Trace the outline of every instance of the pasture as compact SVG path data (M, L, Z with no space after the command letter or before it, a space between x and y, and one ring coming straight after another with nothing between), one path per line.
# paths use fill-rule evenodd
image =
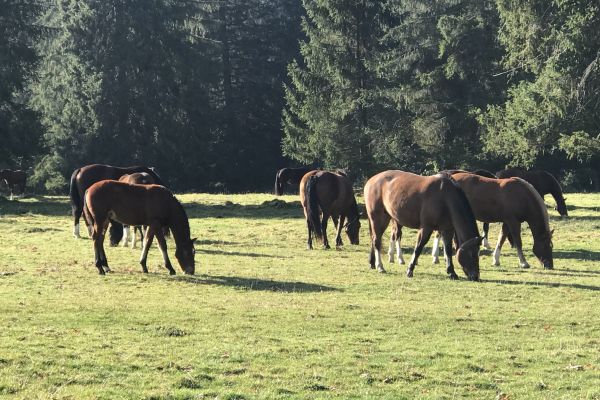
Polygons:
M516 253L506 243L499 267L492 267L490 251L481 252L481 283L468 282L457 264L460 281L447 280L444 266L431 264L428 245L411 280L405 277L405 267L383 261L388 274L379 274L368 268L368 225L363 218L359 246L351 246L344 235L344 250L305 250L306 228L297 196L281 196L277 202L271 194L223 195L189 194L178 196L189 214L192 236L198 236L195 276L184 276L178 265L174 265L178 275L170 278L155 244L148 259L149 275L142 274L137 249L105 247L113 273L100 277L93 263L92 243L82 228L82 240L72 239L68 200L64 197L33 197L14 202L0 199L0 397L20 399L107 398L172 399L361 398L600 399L600 194L567 194L570 219L560 220L556 211L550 210L554 239L555 271L543 270L531 252L531 233L524 228L524 250L532 269L519 269ZM407 261L414 245L415 230L404 229L403 248ZM494 244L500 226L493 223L490 234ZM169 251L174 262L174 243L169 239ZM330 223L329 238L333 242L334 232ZM383 241L387 250L389 230ZM545 203L555 205L548 196Z

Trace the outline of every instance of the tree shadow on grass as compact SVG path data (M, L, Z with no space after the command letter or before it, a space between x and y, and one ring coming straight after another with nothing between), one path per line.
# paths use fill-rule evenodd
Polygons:
M247 252L227 251L222 250L204 249L198 249L197 252L208 254L222 255L229 256L238 256L258 258L279 258L277 259L289 258L289 257L273 255L256 253Z
M481 283L495 283L505 285L518 285L533 286L542 287L565 288L572 288L576 289L596 291L600 291L600 286L587 285L570 283L544 282L518 281L507 280L483 279Z
M3 215L21 215L29 213L50 216L68 216L70 213L70 206L67 199L58 197L52 198L43 196L31 195L23 199L19 199L11 201L7 200L0 200L0 210Z
M261 204L251 205L244 205L228 202L224 204L203 204L195 202L188 202L182 203L185 209L187 214L190 218L240 218L263 219L274 219L303 218L302 208L299 201L287 202L277 199L266 201Z
M255 291L265 291L289 293L301 293L322 292L343 291L340 289L323 285L301 282L283 281L267 280L255 278L249 278L226 276L210 276L206 275L194 276L180 276L170 277L157 275L164 279L170 279L180 281L185 283L201 285L213 285L233 287L237 289Z
M573 259L585 261L600 261L600 252L593 251L589 250L579 249L571 250L553 251L553 257L556 259Z

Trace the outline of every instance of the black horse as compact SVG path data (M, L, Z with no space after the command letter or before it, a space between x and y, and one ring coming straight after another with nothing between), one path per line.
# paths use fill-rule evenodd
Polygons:
M104 180L118 180L122 175L140 172L145 172L152 176L157 184L164 186L163 182L153 168L144 166L122 167L117 167L99 164L93 164L76 169L72 174L70 181L70 189L69 193L74 221L73 232L74 237L79 238L79 223L83 210L83 200L86 190L95 183ZM117 245L122 238L123 227L115 221L112 223L110 241L112 245ZM90 228L88 221L84 219L89 230Z
M277 171L275 182L275 195L284 195L284 185L299 185L300 182L305 174L311 171L317 169L310 167L302 167L298 168L284 168Z

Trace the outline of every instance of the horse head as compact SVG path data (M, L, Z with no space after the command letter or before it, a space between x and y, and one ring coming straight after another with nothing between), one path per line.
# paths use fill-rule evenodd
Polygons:
M555 209L560 215L562 217L568 217L568 212L566 204L566 198L562 197L562 201L558 203Z
M178 245L176 250L175 255L184 273L190 275L194 275L195 271L195 261L194 259L195 255L195 251L194 244L197 238L195 238Z
M357 213L354 217L349 220L345 225L345 231L349 239L351 244L355 245L359 245L359 233L360 227L359 214Z
M552 253L553 249L552 237L554 230L552 230L542 234L538 236L534 235L533 252L545 269L553 269L553 257Z
M466 241L458 248L456 255L457 259L468 279L472 281L479 281L479 249L482 241L481 237L477 236Z

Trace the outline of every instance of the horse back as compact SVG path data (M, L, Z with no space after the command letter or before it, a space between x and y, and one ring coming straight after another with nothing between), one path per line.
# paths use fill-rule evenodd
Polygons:
M447 213L446 206L444 199L445 191L455 189L450 179L444 175L422 176L407 172L394 170L383 172L369 179L365 187L365 204L369 214L387 214L401 225L413 228L418 228L425 225L433 225L439 227L442 215Z
M103 219L109 217L127 225L148 225L154 222L167 223L175 200L171 192L163 186L157 185L146 185L130 184L113 180L103 180L92 185L86 192L86 204L95 219Z

